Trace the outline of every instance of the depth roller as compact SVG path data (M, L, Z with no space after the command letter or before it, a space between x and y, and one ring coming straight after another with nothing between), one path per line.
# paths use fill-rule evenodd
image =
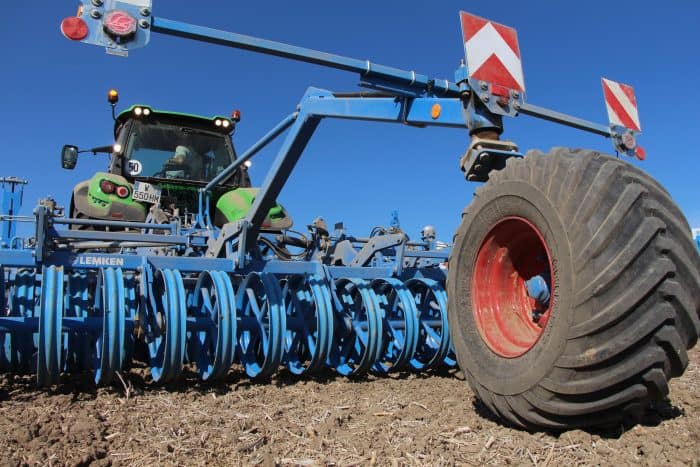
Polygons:
M380 302L382 322L382 348L380 357L374 366L374 370L380 373L404 369L414 356L419 336L419 325L418 314L413 297L407 289L404 283L396 279L389 278L373 280L372 287L378 297Z
M65 309L64 316L64 325L67 329L66 349L66 361L65 370L71 373L79 373L93 368L93 352L92 345L94 340L91 335L95 333L87 329L86 322L90 307L89 279L87 271L71 271L67 276L64 294Z
M191 308L195 327L191 334L190 343L195 361L201 378L205 381L222 377L226 375L233 363L235 352L236 324L236 304L234 290L230 279L226 273L217 271L207 271L200 274L195 287Z
M420 329L416 351L410 363L414 369L419 370L436 367L443 363L450 350L450 340L447 313L447 297L445 292L438 282L425 278L419 278L406 281L406 286L414 298L419 318Z
M6 286L8 290L8 297L7 302L9 317L17 322L7 322L11 327L4 337L3 348L9 371L17 373L27 373L33 368L32 362L35 357L35 350L37 343L38 324L34 325L26 325L26 320L36 319L39 311L36 284L36 276L33 270L25 269L19 269L14 274ZM20 325L23 321L25 325Z
M247 275L239 287L236 298L237 308L240 314L239 319L237 342L239 360L250 378L263 379L270 377L278 368L282 361L285 347L286 327L286 316L282 294L277 279L271 274L254 272Z
M4 295L4 312L0 317L0 371L7 371L17 373L24 373L30 371L32 359L34 354L34 339L33 334L38 326L26 321L34 319L38 310L35 295L35 277L34 273L23 268L13 274L3 269L2 282L2 291Z
M122 368L124 372L131 368L136 342L135 325L138 318L139 308L139 288L137 276L132 272L124 271L125 303L125 311L126 315L124 344L125 348L124 358Z
M37 386L48 386L58 383L62 366L62 323L64 307L63 292L63 268L55 266L50 266L42 268L42 277L39 320L39 340L37 362Z
M10 368L10 351L9 353L11 339L9 330L5 329L0 319L0 371L1 372L7 372ZM0 297L0 318L5 314L7 307L5 272L4 268L0 265L0 293L3 293Z
M102 328L95 342L95 372L94 379L96 384L105 384L110 383L114 380L116 372L122 371L126 354L125 345L125 320L126 316L124 279L121 269L107 268L98 272L94 312L102 315Z
M379 300L368 281L360 279L338 279L335 284L336 302L334 347L331 356L332 364L340 374L347 376L363 374L370 370L379 357L382 349L382 320Z
M146 288L146 307L144 323L149 352L149 362L153 380L157 383L166 383L171 382L178 378L182 371L185 351L186 331L186 302L184 284L179 270L163 269L159 270L152 274L150 268L144 268L147 283Z
M290 278L285 280L283 291L287 323L287 329L285 343L285 358L287 367L293 374L300 375L305 373L318 371L326 367L333 341L333 317L329 286L323 276L311 275Z

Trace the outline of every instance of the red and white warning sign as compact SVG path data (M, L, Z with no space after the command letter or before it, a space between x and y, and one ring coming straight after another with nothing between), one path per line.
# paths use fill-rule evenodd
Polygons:
M631 86L612 81L602 77L602 86L610 124L620 126L636 132L641 132L641 128L634 91Z
M521 59L516 30L511 28L462 11L460 15L469 78L489 83L493 86L523 92L525 88Z

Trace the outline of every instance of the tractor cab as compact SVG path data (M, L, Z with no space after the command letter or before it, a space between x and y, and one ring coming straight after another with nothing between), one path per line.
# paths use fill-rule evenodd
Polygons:
M133 106L119 114L115 123L115 138L118 151L113 152L111 172L117 173L131 180L154 181L165 181L184 185L203 186L221 172L236 159L230 136L235 123L231 120L223 117L207 118L198 116L153 110L145 106ZM247 171L244 167L223 183L226 185L250 186Z
M75 168L78 152L109 152L111 156L107 171L96 173L91 179L80 183L74 188L71 203L71 217L93 219L144 222L149 218L157 222L169 222L177 218L185 225L192 223L199 208L199 191L237 159L231 136L240 117L237 111L229 118L220 116L208 117L153 109L144 105L135 105L123 111L114 120L114 145L82 151L74 146L64 146L62 154L62 166L68 169ZM258 191L251 186L246 164L242 166L214 188L208 209L216 226L244 218ZM267 230L281 230L291 227L291 220L281 206L275 206L270 212L264 226Z

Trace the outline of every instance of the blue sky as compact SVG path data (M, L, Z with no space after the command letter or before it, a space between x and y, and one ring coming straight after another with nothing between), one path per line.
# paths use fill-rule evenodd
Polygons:
M572 2L554 1L356 1L252 2L211 1L185 2L155 1L154 16L184 21L308 47L452 80L463 53L457 11L465 10L518 29L528 102L601 123L608 123L599 81L602 76L634 86L644 131L639 143L647 149L647 160L637 164L665 185L693 226L700 227L700 152L698 148L700 93L697 88L700 3L695 0L673 0L660 8L629 0ZM233 140L241 153L293 109L309 85L337 91L357 89L358 75L263 55L154 34L148 47L133 51L127 59L105 55L104 49L67 41L58 30L61 18L75 14L77 1L43 0L34 3L8 2L3 14L0 40L5 49L0 92L3 174L31 179L25 195L25 213L29 213L38 199L49 194L66 205L73 185L106 167L106 156L82 156L74 172L60 169L59 150L66 142L86 148L111 143L112 123L105 95L110 86L119 89L121 109L133 103L146 103L156 108L212 115L240 109L243 116ZM402 226L414 239L424 224L436 225L440 238L449 242L477 185L464 181L457 162L468 144L467 131L347 121L323 121L279 199L295 218L295 227L301 230L318 215L331 223L343 220L355 235L366 235L374 225L388 225L391 210L398 209ZM529 117L506 119L504 137L517 142L522 150L560 146L584 147L611 153L609 140ZM254 159L251 175L260 184L278 148L274 145Z

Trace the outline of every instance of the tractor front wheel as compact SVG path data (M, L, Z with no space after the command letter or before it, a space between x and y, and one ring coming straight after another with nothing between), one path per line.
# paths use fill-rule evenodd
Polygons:
M557 148L550 153L531 152L523 159L511 159L504 170L493 173L489 182L480 188L464 213L449 263L448 292L450 328L458 361L477 397L492 411L514 425L529 429L565 429L638 421L649 403L666 397L669 378L681 375L688 364L687 350L696 343L700 329L700 258L691 237L687 222L666 191L644 172L625 162L593 152Z

